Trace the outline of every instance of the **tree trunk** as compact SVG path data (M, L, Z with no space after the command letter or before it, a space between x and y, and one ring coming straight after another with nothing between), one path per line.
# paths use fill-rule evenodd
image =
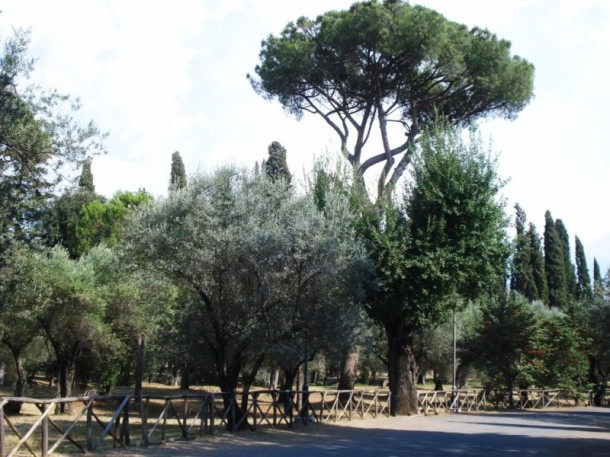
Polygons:
M23 360L21 356L21 351L18 351L16 348L9 346L13 355L17 377L13 393L15 397L25 397L25 388L26 384L25 373L23 364ZM16 415L20 413L22 405L22 402L9 402L4 406L4 410L7 414Z
M144 334L140 334L137 339L136 358L135 381L134 395L138 397L142 395L142 388L144 372L145 360L146 342L146 338Z
M23 364L23 359L21 356L20 352L12 351L14 358L17 377L16 384L15 382L14 396L19 397L25 396L25 392L26 382L25 372Z
M513 386L514 388L513 381L512 372L513 371L508 368L507 367L504 371L504 375L505 381L507 388L507 396L509 408L513 409L515 407L513 391Z
M181 364L182 368L180 371L181 374L180 379L180 390L190 390L191 368L191 363L187 360Z
M5 382L5 366L6 364L4 362L0 361L0 386L4 386Z
M272 371L272 372L270 380L270 389L273 390L277 390L278 386L279 376L279 369L278 367L274 367Z
M243 384L240 412L242 418L247 413L248 409L249 397L250 389L255 380L259 370L265 358L264 354L258 357L255 361L250 371L242 376ZM246 426L245 421L242 427L242 429Z
M284 373L284 382L282 388L282 390L287 391L291 391L293 388L298 372L299 368L298 367L290 369L282 368L282 370Z
M357 347L354 347L341 362L341 366L338 387L339 390L353 390L357 379L357 372L359 357L359 352Z
M64 359L59 359L57 360L59 371L57 388L58 386L58 396L62 398L70 397L72 394L72 389L75 373L75 364L73 361ZM59 404L59 413L72 413L72 404L63 402Z
M417 365L413 349L413 335L408 329L401 325L393 328L386 328L388 340L388 359L389 385L391 393L391 415L412 415L417 414L417 389L416 385L417 375Z

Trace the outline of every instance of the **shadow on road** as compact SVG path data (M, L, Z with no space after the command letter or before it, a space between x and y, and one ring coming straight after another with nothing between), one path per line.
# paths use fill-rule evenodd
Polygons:
M257 432L248 432L185 443L174 443L170 445L154 448L135 450L127 455L124 450L120 455L142 456L190 457L209 456L236 457L252 457L256 456L279 457L335 456L366 457L402 456L435 457L456 455L465 456L511 456L519 455L543 457L564 457L571 456L606 457L610 455L610 410L591 409L591 412L528 412L450 415L434 417L397 418L350 425L322 425L298 426L291 430L269 429Z

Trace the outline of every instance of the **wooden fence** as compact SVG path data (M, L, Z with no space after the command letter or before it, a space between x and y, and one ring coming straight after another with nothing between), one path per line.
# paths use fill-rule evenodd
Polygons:
M13 457L24 451L35 457L45 457L55 452L78 452L85 453L108 447L157 444L169 441L188 439L207 434L212 435L221 427L235 432L240 429L255 429L262 425L291 427L296 421L305 424L369 418L388 417L390 413L390 392L385 390L371 391L313 391L307 392L266 390L249 392L244 410L237 405L242 393L225 394L197 393L169 396L144 395L140 398L129 395L107 396L97 395L81 397L41 400L29 398L5 398L0 401L0 457ZM18 416L10 416L4 413L4 405L10 402L20 402L25 413ZM72 414L52 415L59 403L69 405Z
M261 426L293 426L295 422L304 424L384 417L390 416L391 395L388 390L302 391L259 390L248 393L245 408L238 407L239 392L230 394L195 393L169 396L147 395L136 397L129 395L104 396L100 395L56 399L6 398L0 399L0 457L12 457L24 452L35 457L50 455L55 452L87 452L119 446L159 444L165 442L215 434L219 428L235 431L243 429L255 430ZM455 391L418 391L418 413L424 415L457 412L486 411L489 407L502 408L508 406L506 393L486 391L482 389L466 389ZM592 404L594 392L583 392L580 396L560 390L529 389L514 391L515 406L523 409L578 405L579 403ZM23 412L20 416L10 416L4 413L4 405L10 402L21 402ZM52 414L61 402L71 406L72 413L60 415ZM608 394L603 400L608 406Z
M507 391L496 391L488 392L483 389L466 389L454 391L418 391L418 413L423 415L436 414L440 412L461 412L486 411L490 406L497 409L510 407ZM514 407L520 409L540 409L552 407L565 407L583 405L593 406L594 391L577 392L577 393L559 389L526 389L513 391L513 397ZM610 392L602 400L602 405L610 406Z

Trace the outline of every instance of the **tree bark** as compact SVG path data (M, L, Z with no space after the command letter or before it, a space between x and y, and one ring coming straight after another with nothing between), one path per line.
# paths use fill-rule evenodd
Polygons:
M353 390L357 379L357 373L359 358L359 352L357 347L353 347L349 352L341 363L341 367L338 388L340 390Z
M413 349L413 333L403 325L394 327L386 328L388 340L388 357L389 385L392 396L391 399L391 414L395 416L400 415L412 415L417 414L417 365Z
M21 351L7 344L12 352L15 364L17 378L13 392L15 397L25 397L25 392L26 381L25 378L25 372L21 355ZM20 413L22 405L22 402L9 402L4 406L4 410L7 414L16 415Z
M247 413L249 397L250 389L256 378L256 376L265 358L264 354L258 356L249 372L242 376L243 381L243 385L241 403L241 412L242 416Z
M279 369L278 367L274 367L272 371L271 377L270 380L270 389L275 390L277 390L279 379Z
M59 371L58 384L57 383L59 397L63 398L70 397L72 393L72 389L75 373L75 362L64 358L58 358L57 362ZM59 404L59 412L63 414L66 413L71 413L72 409L72 404L63 402Z

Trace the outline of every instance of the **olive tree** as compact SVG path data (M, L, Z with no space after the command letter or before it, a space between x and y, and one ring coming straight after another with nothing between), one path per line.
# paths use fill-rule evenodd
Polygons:
M153 203L138 211L127 233L127 249L133 259L142 265L166 274L185 290L190 323L213 356L219 386L223 392L234 392L241 372L248 366L249 380L275 345L294 343L292 338L304 336L326 307L332 307L344 288L358 289L352 273L354 265L366 263L362 247L355 240L349 222L351 215L344 201L338 198L334 203L333 217L325 217L315 206L310 198L297 195L295 189L280 182L275 183L264 175L225 167L209 175L194 177L186 188L172 192L167 198Z

